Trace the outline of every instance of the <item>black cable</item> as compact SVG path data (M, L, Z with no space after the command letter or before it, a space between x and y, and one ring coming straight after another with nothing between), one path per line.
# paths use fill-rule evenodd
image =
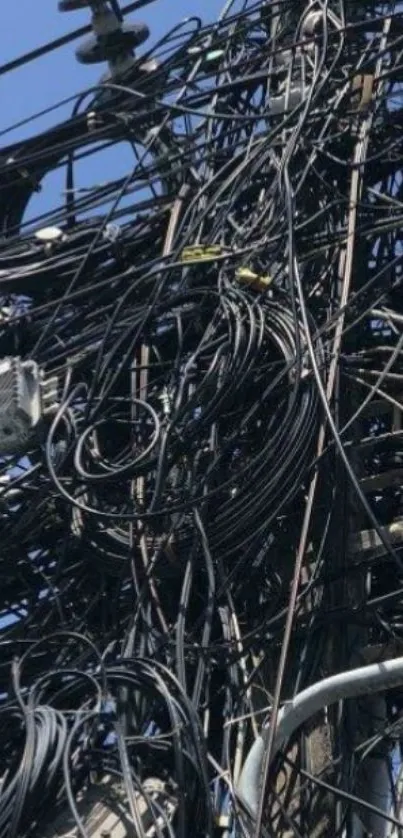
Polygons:
M388 694L381 721L366 703L350 703L305 726L275 762L262 783L258 820L238 794L239 777L249 750L269 711L272 725L282 702L321 678L356 665L353 655L399 655L403 632L401 605L402 434L399 425L402 371L400 90L401 42L399 4L320 0L313 4L234 2L209 26L195 16L176 25L154 45L125 50L125 68L112 60L105 80L72 98L72 115L48 129L3 147L0 159L0 406L1 657L0 664L0 737L3 761L0 802L0 837L53 834L57 817L87 836L92 793L104 804L116 790L127 818L139 836L212 838L220 828L231 838L276 833L351 835L349 815L380 814L361 778L376 748L387 748L402 703L400 686ZM10 430L32 423L15 448L5 442L4 406L10 357L37 365L38 401L22 398ZM50 173L61 173L66 189L34 218L33 200ZM3 74L91 31L85 27L1 67ZM118 178L105 160L124 145L132 158ZM94 165L100 184L81 179ZM337 789L338 806L326 809L327 796ZM24 418L38 404L39 421ZM107 60L108 37L97 44ZM123 15L144 5L145 1L122 8ZM323 761L313 767L311 744ZM21 378L12 393L27 392Z

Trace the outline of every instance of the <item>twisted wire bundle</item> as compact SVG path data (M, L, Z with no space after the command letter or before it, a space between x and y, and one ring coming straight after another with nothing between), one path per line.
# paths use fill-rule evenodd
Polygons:
M391 804L383 810L365 793L363 776L375 754L391 765L391 748L399 739L401 691L388 691L382 719L370 704L344 703L303 725L272 761L270 732L260 779L258 812L253 813L237 787L248 752L263 726L274 732L281 703L322 678L352 668L370 648L373 660L399 653L402 640L402 561L399 531L402 502L402 218L401 136L403 22L401 4L332 0L265 3L232 1L211 26L192 16L176 26L117 80L109 78L77 97L71 117L48 131L2 148L0 172L0 355L35 360L46 379L58 379L58 402L46 412L28 451L2 458L0 491L1 579L0 739L3 758L0 797L0 837L51 835L56 813L70 812L78 836L90 835L84 807L93 787L109 778L120 787L129 836L187 836L353 835L357 817L376 816L378 827L399 823L398 780L390 772ZM123 140L133 152L133 166L126 176L80 191L75 164ZM66 172L66 199L39 218L26 220L30 201L46 175L63 166ZM368 548L354 546L364 530L372 540Z

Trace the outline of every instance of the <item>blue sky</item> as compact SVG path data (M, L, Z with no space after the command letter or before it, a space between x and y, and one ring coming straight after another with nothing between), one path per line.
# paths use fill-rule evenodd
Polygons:
M75 42L0 77L0 133L21 120L97 83L106 69L106 65L85 66L78 63L75 57L75 49L79 41ZM2 9L2 25L0 33L0 66L18 56L90 22L90 9L67 13L58 12L58 0L9 0ZM147 49L173 26L186 17L197 15L207 22L215 19L223 5L223 0L157 0L128 18L132 21L145 21L152 35L146 45ZM118 155L113 148L101 159L96 155L76 170L76 187L89 188L104 180L107 171L107 180L127 174L132 164L132 157L127 148L121 146ZM25 217L27 221L48 210L64 201L64 171L60 169L44 178L40 193L33 196ZM46 129L70 115L73 103L36 121L0 137L0 148ZM120 0L121 7L129 0Z
M70 94L83 89L92 82L97 81L104 70L103 65L88 67L78 64L74 56L75 44L70 44L54 53L0 78L1 119L0 130L26 116L28 112L43 108ZM0 64L5 63L20 54L78 27L90 22L90 15L87 9L63 14L59 12L57 0L10 0L2 3L2 23L0 35ZM215 18L223 4L222 0L157 0L139 11L136 16L131 15L129 19L145 21L150 27L152 38L156 39L176 22L190 15L197 14L207 21Z

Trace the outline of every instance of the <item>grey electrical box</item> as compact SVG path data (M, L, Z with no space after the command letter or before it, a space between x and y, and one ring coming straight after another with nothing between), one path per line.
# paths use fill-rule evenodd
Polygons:
M32 432L40 420L42 412L41 399L41 385L39 369L36 363L32 361L23 361L17 357L7 357L0 360L0 456L23 452L28 447Z

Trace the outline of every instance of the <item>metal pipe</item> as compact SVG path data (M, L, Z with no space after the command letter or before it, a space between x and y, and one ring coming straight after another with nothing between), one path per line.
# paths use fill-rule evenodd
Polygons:
M272 758L278 753L294 732L321 709L335 702L383 691L403 684L403 656L393 660L362 667L334 675L312 685L300 693L282 707L278 714L276 730L273 737ZM260 796L261 775L265 754L265 739L260 735L249 752L242 771L238 787L238 791L253 814L257 813Z

